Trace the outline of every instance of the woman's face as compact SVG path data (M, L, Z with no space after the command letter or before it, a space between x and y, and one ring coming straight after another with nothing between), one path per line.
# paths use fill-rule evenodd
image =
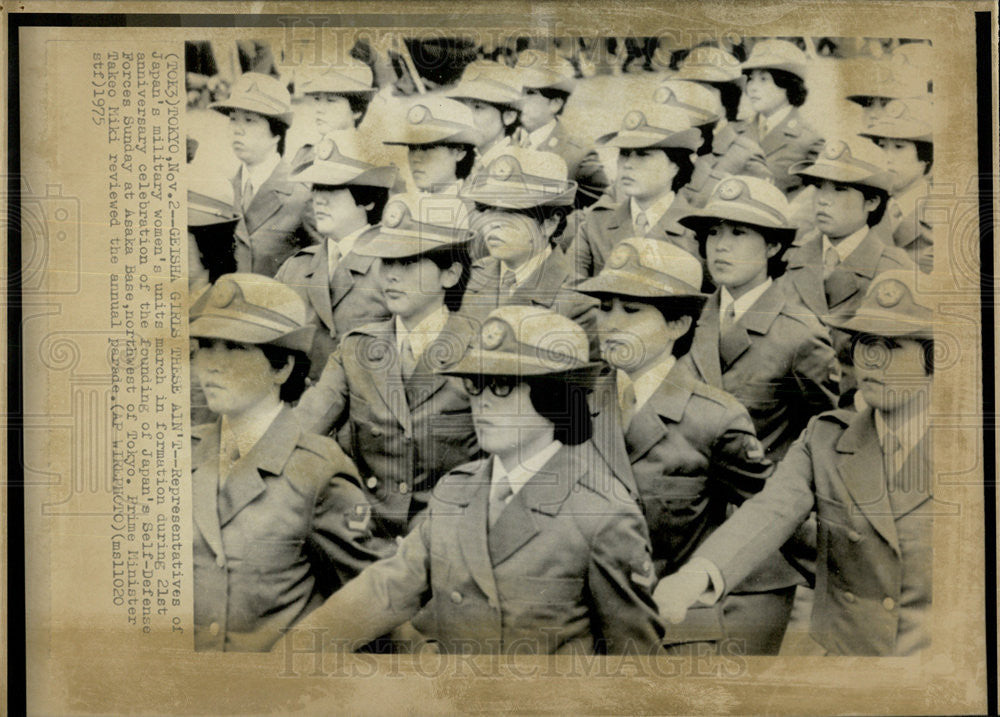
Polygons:
M788 104L786 91L775 83L772 74L765 69L753 69L749 74L746 85L745 94L754 111L765 116L769 116L779 109Z
M780 245L768 243L759 231L747 225L723 220L708 230L706 238L706 258L708 268L715 284L726 287L734 299L767 280L767 270L768 260L778 252Z
M457 181L456 168L458 163L465 155L465 150L443 145L411 145L408 149L408 161L415 185L422 191L433 191L436 187L440 188L452 184Z
M260 347L254 344L211 338L201 338L195 351L192 368L204 391L209 408L220 415L235 416L241 415L270 400L277 399L281 387L291 371L291 364L281 369L274 369Z
M618 166L618 183L625 195L640 200L653 200L671 190L673 180L678 171L677 165L673 163L662 149L652 148L624 148L619 151Z
M601 300L597 323L602 355L609 364L630 374L636 374L655 363L671 351L675 339L668 330L668 325L662 313L654 305L612 295Z

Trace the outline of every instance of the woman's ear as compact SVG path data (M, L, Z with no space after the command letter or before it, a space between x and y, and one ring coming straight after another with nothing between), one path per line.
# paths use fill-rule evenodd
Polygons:
M272 369L273 380L276 385L280 387L288 380L294 367L295 358L290 354L284 366L278 369Z
M463 267L460 262L454 262L446 269L441 270L440 281L442 288L446 289L450 289L457 285L462 275Z
M685 335L691 327L693 322L693 317L690 315L685 315L671 321L667 322L665 331L668 337L675 342Z

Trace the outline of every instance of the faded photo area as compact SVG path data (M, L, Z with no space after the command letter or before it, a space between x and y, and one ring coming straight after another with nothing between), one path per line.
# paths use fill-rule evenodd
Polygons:
M882 37L738 37L681 47L664 38L428 38L347 44L334 61L305 63L249 35L243 41L186 43L195 649L536 654L908 656L930 645L933 494L929 408L935 354L931 303L922 281L934 263L933 217L925 210L933 178L933 48L928 41Z

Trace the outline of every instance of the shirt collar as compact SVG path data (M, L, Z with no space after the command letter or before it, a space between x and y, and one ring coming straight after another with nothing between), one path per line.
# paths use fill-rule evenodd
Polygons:
M734 321L738 321L770 287L773 281L769 276L766 281L748 291L737 299L734 299L726 287L722 287L720 297L720 317L725 314L730 304L733 304L734 316Z
M512 491L512 495L516 495L532 477L540 471L558 451L563 445L559 440L553 440L552 442L526 459L521 461L508 471L501 462L498 456L493 456L491 495L492 496L499 479L505 477Z
M448 308L442 304L439 308L426 317L411 330L407 330L399 316L394 317L396 336L397 351L402 352L403 342L408 339L415 359L419 360L427 346L441 334L449 317Z
M253 193L256 194L281 162L281 157L277 152L273 152L272 154L259 163L253 166L242 164L241 186L245 191L248 179L252 184Z
M530 277L542 266L552 253L552 248L550 244L541 252L532 257L518 268L513 270L515 275L515 285L521 285ZM510 269L502 260L500 263L501 277Z
M763 117L767 134L781 123L793 109L792 105L788 104L775 112L769 117Z
M558 121L554 118L551 121L533 131L528 133L528 146L535 149L539 148L552 134L555 130Z
M906 411L904 415L898 417L897 421L898 425L891 427L882 412L878 410L874 410L874 421L880 445L884 446L889 435L894 435L899 442L901 449L898 465L902 465L911 452L927 433L929 426L928 412L922 401L914 401L910 405L916 407Z
M246 456L266 432L283 408L283 403L279 401L274 407L260 412L250 417L248 421L234 425L225 414L221 422L220 449L224 450L235 443L241 457Z
M824 233L823 238L823 257L825 257L828 249L833 248L837 253L841 262L845 261L868 235L869 230L869 226L865 226L844 238L834 245Z
M648 208L644 210L640 208L637 202L634 198L630 198L630 212L634 225L636 217L642 212L645 213L648 228L654 227L669 209L675 200L675 193L670 191L656 199Z
M671 354L667 354L656 363L634 378L632 384L636 399L635 410L637 411L648 401L676 364L676 357Z

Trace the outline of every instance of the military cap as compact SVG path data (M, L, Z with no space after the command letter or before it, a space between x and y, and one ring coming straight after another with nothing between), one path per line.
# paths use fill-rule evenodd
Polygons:
M447 97L458 99L478 100L492 104L517 107L522 97L522 87L519 76L512 68L493 61L479 60L471 62L465 69L457 86L446 93Z
M232 183L222 178L196 177L188 181L187 220L188 228L206 226L238 221L239 217L234 210L234 195Z
M746 74L755 69L772 69L785 71L795 75L804 80L806 76L807 59L805 53L794 44L788 41L773 39L765 39L759 41L754 45L748 58L742 64L741 69L742 73Z
M755 177L734 175L719 181L715 186L705 208L695 209L678 220L681 224L694 230L701 240L707 229L724 220L766 229L768 233L783 243L791 243L797 228L791 224L792 211L789 203L783 192L770 182Z
M527 49L519 54L514 68L524 88L539 89L549 88L571 93L575 86L575 69L570 61L556 54L550 53L535 49Z
M478 337L458 362L440 373L459 376L494 375L529 377L544 376L587 379L593 377L602 368L600 362L589 362L589 343L586 333L577 323L547 308L531 306L504 306L491 311L484 321Z
M331 65L317 72L309 72L299 84L298 89L302 94L321 93L352 94L372 95L376 92L378 88L373 87L373 74L368 65L351 57L345 65Z
M398 114L404 119L388 130L388 139L384 139L383 143L389 145L427 145L441 143L457 143L477 145L482 141L482 135L475 125L472 110L461 102L442 96L421 95L401 103Z
M719 48L706 46L693 49L684 60L677 72L673 75L673 79L706 82L715 84L740 82L742 78L741 65L738 59L733 55Z
M468 178L459 194L461 198L494 207L510 209L523 209L540 206L572 206L577 186L576 182L567 179L568 171L566 163L558 154L514 146L498 146L487 152L482 159L483 169Z
M927 305L916 286L917 270L888 270L875 276L856 312L848 318L829 318L830 326L852 333L862 333L888 337L932 338L933 334L933 309Z
M338 133L336 137L329 135L316 146L314 162L294 174L293 180L306 183L335 186L347 185L358 186L358 185L390 188L394 185L398 171L395 166L377 166L345 154L339 145L352 144L348 132ZM351 154L357 154L357 147L351 147Z
M633 237L620 241L611 253L604 267L598 275L585 280L574 288L581 293L598 296L611 294L641 299L708 298L699 289L703 281L702 263L688 252L668 242L650 238Z
M826 141L822 150L814 161L803 161L792 165L789 169L790 173L821 180L825 179L848 184L867 186L887 191L891 188L892 176L888 170L885 152L869 139L855 135L850 137L830 139Z
M911 99L892 99L882 110L874 121L861 135L872 139L883 138L929 142L933 142L933 130L930 119L932 104L929 100Z
M282 82L273 76L252 72L247 72L240 76L233 85L228 100L215 102L209 105L210 108L227 115L236 110L246 110L281 121L287 126L291 126L293 115L290 94Z
M632 108L624 117L619 131L606 134L596 139L599 143L621 148L679 148L691 151L697 150L703 139L701 132L692 125L690 115L685 111L651 99Z
M398 258L421 255L430 252L464 245L472 239L473 234L469 227L468 209L463 201L455 196L420 193L407 193L392 196L384 208L377 235L355 249L359 254L388 258Z
M718 90L696 82L683 80L669 79L660 83L653 93L654 102L659 103L682 110L688 114L692 125L697 126L716 122L723 117L725 113Z
M267 276L250 273L234 273L221 276L195 303L190 310L190 336L194 338L213 338L253 344L266 344L307 352L311 348L315 327L309 323L309 310L304 301L294 290L281 282Z

